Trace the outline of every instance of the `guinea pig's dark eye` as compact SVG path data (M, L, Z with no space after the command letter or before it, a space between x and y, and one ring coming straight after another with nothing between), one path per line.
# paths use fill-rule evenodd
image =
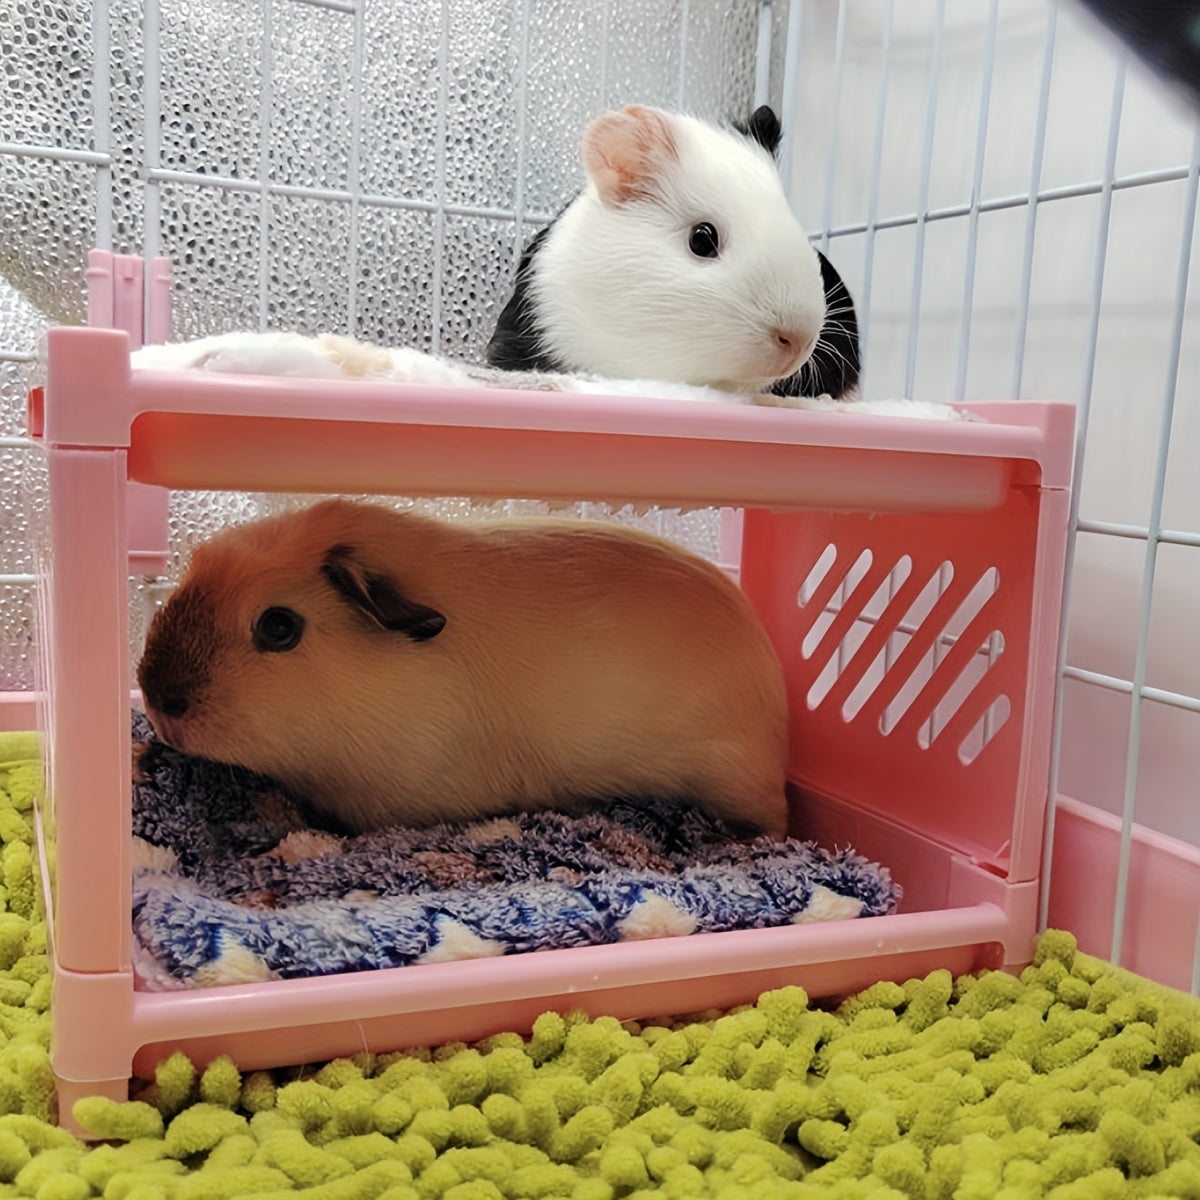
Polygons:
M256 620L253 630L253 641L257 650L264 652L284 652L293 649L300 641L304 627L304 618L294 611L284 607L273 607L265 610Z
M705 258L716 258L719 254L719 242L718 233L714 225L708 222L701 222L691 228L689 235L689 249L694 256Z

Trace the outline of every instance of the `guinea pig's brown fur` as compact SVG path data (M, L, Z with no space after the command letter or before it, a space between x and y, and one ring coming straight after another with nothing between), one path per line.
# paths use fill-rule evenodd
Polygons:
M533 518L452 525L375 505L334 500L225 531L196 549L181 584L152 621L138 674L148 714L162 739L189 754L247 767L278 779L327 819L349 831L477 817L507 811L602 802L604 797L671 796L689 799L736 826L781 835L785 832L786 697L781 668L767 636L742 593L717 567L663 539L624 527L578 520Z

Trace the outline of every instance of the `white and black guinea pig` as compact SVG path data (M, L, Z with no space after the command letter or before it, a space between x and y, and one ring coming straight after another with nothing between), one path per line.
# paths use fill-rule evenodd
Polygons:
M596 118L583 133L582 156L588 180L583 192L525 248L513 291L487 347L487 362L501 369L585 373L615 378L654 379L733 391L854 399L860 368L858 329L852 299L832 264L813 247L788 205L774 161L782 130L770 106L759 107L746 124L723 130L689 116L634 105Z
M781 667L766 633L742 593L717 567L663 539L624 527L569 519L534 518L453 525L374 505L334 500L225 531L196 548L181 583L152 621L138 674L147 712L161 740L188 754L246 767L278 779L332 826L352 832L554 806L578 808L612 797L676 797L690 800L742 830L785 833L786 699Z

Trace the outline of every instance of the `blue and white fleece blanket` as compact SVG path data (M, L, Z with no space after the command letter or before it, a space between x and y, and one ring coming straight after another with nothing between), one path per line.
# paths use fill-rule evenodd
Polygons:
M134 713L134 960L144 988L161 990L326 974L659 937L886 914L901 897L886 868L868 862L848 848L831 852L801 841L736 840L717 820L676 801L610 802L601 811L578 817L552 811L346 837L313 828L279 787L259 775L184 756L157 741L145 716Z

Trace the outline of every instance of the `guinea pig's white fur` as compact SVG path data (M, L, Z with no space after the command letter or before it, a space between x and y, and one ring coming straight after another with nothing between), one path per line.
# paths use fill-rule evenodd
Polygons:
M793 372L808 358L823 329L826 304L818 256L789 207L771 153L751 139L685 115L633 106L598 117L586 130L581 148L588 179L585 189L552 226L531 262L529 293L546 346L563 370L624 378L655 379L736 391L760 391ZM689 249L690 231L704 221L715 227L721 251L715 258L699 257Z
M468 369L421 351L403 347L384 347L347 336L326 333L311 337L288 331L234 331L181 343L151 344L134 351L129 358L133 369L190 369L229 374L251 374L322 379L360 378L367 379L388 379L439 386L472 386L475 381Z
M225 531L196 549L183 580L151 624L139 672L148 714L161 738L184 752L270 774L347 831L466 818L519 809L602 802L605 797L665 795L687 798L738 826L780 835L785 831L786 698L781 669L769 639L742 593L717 567L667 541L625 527L567 519L537 518L451 525L374 505L335 500ZM282 609L301 616L304 628L293 648L262 649L260 616Z

